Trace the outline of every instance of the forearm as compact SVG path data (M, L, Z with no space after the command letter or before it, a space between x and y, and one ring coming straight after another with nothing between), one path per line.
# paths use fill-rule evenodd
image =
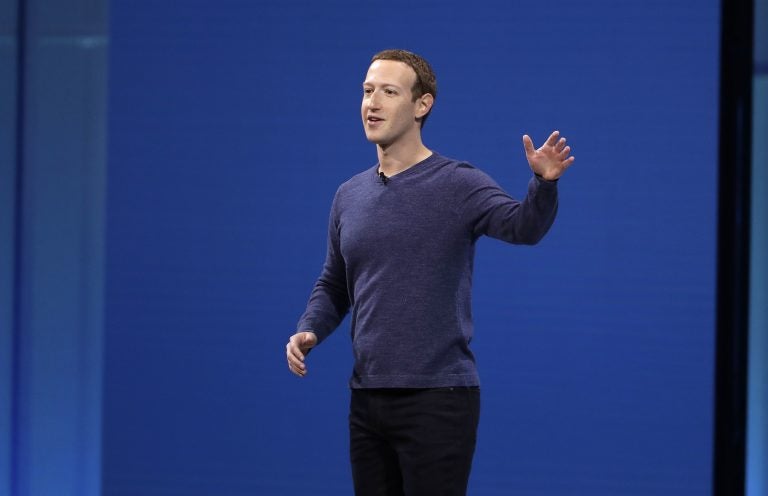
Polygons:
M297 325L297 331L310 331L316 334L319 343L323 340L337 328L347 313L350 305L345 283L343 284L324 273L317 281L312 291L305 311Z
M500 189L492 190L486 193L484 212L476 224L475 229L476 235L484 234L510 243L521 244L537 244L547 232L554 221L558 206L557 183L539 177L535 177L530 180L526 197L521 202L512 198Z

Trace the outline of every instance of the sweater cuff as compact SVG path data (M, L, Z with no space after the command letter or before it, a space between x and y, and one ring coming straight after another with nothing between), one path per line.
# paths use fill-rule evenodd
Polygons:
M558 183L559 179L549 180L548 180L544 178L540 175L535 173L534 175L537 180L539 184L544 185L552 186L553 187Z
M317 331L314 326L307 323L300 322L296 329L295 333L304 332L310 332L316 335L318 341L317 344L319 344L323 341L328 337L329 333L322 333Z

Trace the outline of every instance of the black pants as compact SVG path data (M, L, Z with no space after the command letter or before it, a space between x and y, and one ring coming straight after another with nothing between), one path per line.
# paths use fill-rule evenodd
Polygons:
M465 495L475 447L480 405L480 392L478 388L456 387L431 389L352 389L350 411L350 453L355 492L356 496L431 496Z

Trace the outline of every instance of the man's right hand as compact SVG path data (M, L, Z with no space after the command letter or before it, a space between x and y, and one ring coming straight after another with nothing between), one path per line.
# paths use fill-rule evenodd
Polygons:
M317 336L312 332L296 332L289 340L286 346L286 351L289 369L295 374L300 377L304 377L307 373L307 369L304 362L307 354L317 343Z

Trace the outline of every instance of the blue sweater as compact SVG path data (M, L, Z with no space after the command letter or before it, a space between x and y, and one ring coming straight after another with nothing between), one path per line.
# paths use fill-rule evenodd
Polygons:
M430 157L383 182L377 173L378 165L353 177L338 188L330 212L327 258L296 329L315 332L320 342L336 329L350 308L354 363L350 386L354 388L417 388L479 385L474 356L469 347L472 338L471 291L475 240L484 235L519 244L535 244L545 235L554 220L557 208L557 184L535 177L530 180L527 197L521 202L510 197L488 175L468 164L433 153Z

